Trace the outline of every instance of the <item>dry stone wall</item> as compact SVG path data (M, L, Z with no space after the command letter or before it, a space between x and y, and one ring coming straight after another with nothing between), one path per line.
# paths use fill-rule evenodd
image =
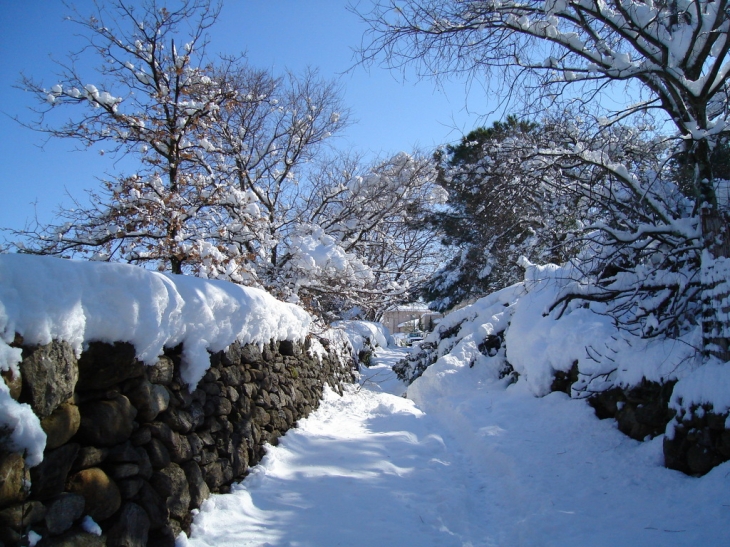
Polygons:
M663 440L664 463L668 468L678 470L690 475L700 476L706 474L716 466L730 459L730 417L728 411L717 413L710 405L694 406L687 412L678 413L670 405L672 394L676 381L660 383L643 380L640 384L632 387L614 388L592 395L588 400L600 419L614 418L618 429L634 439L641 441L667 433ZM570 392L570 388L578 373L576 366L569 374L557 373L552 390Z
M264 346L233 344L225 351L210 355L211 367L192 393L180 378L180 347L167 351L153 367L135 360L135 349L128 343L92 343L77 360L69 344L55 341L46 346L26 347L18 336L14 345L23 349L20 377L2 373L14 399L31 405L48 437L43 462L28 470L22 454L4 449L0 430L0 546L28 545L30 530L43 536L37 546L172 546L179 531L190 531L191 513L213 492L227 492L231 484L244 478L248 469L263 457L266 443L277 444L277 439L318 406L326 383L340 393L344 384L354 381L352 360L341 358L327 340L314 341L311 337L302 344L286 341L272 342ZM87 515L101 527L101 534L95 533Z

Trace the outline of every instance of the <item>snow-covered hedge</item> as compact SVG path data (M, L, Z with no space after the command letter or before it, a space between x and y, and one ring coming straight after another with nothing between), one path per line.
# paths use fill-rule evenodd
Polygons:
M332 327L339 330L343 331L347 337L353 350L353 354L359 358L364 354L369 354L378 347L387 347L395 343L387 327L381 323L377 322L354 320L340 321L333 323Z

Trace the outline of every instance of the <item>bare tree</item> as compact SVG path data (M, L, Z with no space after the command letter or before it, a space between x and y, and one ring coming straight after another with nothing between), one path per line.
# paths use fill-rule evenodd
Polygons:
M242 65L238 65L232 70L228 67L216 77L228 87L240 90L240 97L219 110L215 122L207 133L206 147L211 168L230 185L255 198L267 222L266 231L259 234L258 241L249 249L257 254L263 268L277 268L279 263L279 243L293 219L293 211L296 205L310 191L306 181L309 165L329 138L340 132L347 126L349 111L342 102L340 88L333 82L322 79L315 70L307 70L301 77L290 73L282 78Z
M315 69L282 77L251 67L244 57L207 58L205 34L219 13L209 0L180 0L173 10L149 1L114 0L99 5L91 18L71 17L88 38L88 46L61 66L59 80L49 89L28 77L21 84L38 98L37 119L27 125L52 137L73 139L85 146L103 145L108 154L126 155L137 162L135 173L102 178L100 188L88 192L89 203L59 210L59 223L14 232L20 252L128 261L170 271L264 286L280 297L300 301L316 312L337 314L358 305L371 317L392 299L405 298L409 287L423 279L433 234L409 227L407 209L413 215L432 184L430 161L403 155L370 166L339 152L324 158L330 138L347 126L349 114L337 83L321 78ZM77 56L101 61L94 86L76 67ZM58 112L71 112L68 121L58 123Z
M282 286L327 314L339 314L356 308L362 318L375 319L389 306L409 300L436 268L439 257L436 233L420 220L429 207L443 200L443 194L435 183L435 169L432 161L423 155L399 153L388 159L367 163L356 155L336 154L309 174L309 195L302 197L293 214L294 221L288 227L290 237L284 241L277 271Z
M38 119L27 125L52 137L75 139L87 147L103 143L106 153L126 154L139 162L139 170L131 175L105 177L100 190L89 191L90 206L75 201L74 207L59 210L59 222L47 226L35 225L13 234L26 240L17 247L24 252L146 263L174 273L190 273L250 284L266 283L267 270L277 267L279 242L285 238L287 225L293 221L291 210L306 188L306 169L325 141L346 126L348 111L342 104L338 87L311 70L300 76L275 77L269 71L253 69L241 56L210 59L206 56L206 31L213 25L220 9L208 0L181 0L173 10L151 0L139 4L123 0L102 4L88 20L76 14L71 20L82 28L90 44L61 66L60 80L49 89L27 77L21 85L35 94L39 102ZM100 60L101 66L93 76L103 81L91 86L73 62L80 56ZM56 124L58 110L71 110L71 120Z
M383 58L390 67L418 64L425 76L463 73L472 77L488 77L498 70L506 89L530 92L534 106L550 105L561 97L601 110L601 95L616 93L616 84L630 83L641 94L640 100L608 112L599 120L603 128L637 115L656 112L672 123L686 144L687 160L692 166L693 178L690 185L699 222L693 227L660 204L648 204L656 216L649 225L612 234L638 243L648 232L670 234L682 241L697 239L700 247L703 309L703 355L729 361L728 333L730 329L730 288L726 282L730 268L730 243L727 208L717 201L710 151L717 136L727 130L728 104L727 97L730 14L727 0L686 0L665 2L577 0L515 1L404 0L376 2L372 11L361 16L371 26L361 53L363 62ZM581 154L589 164L598 164L611 172L622 191L614 195L620 199L632 196L641 200L647 194L638 177L611 161L609 154Z
M371 294L369 309L380 313L392 305L410 300L419 293L423 285L437 267L442 257L438 242L438 233L426 225L423 219L427 212L443 204L447 195L435 184L436 172L433 160L415 151L413 154L400 153L384 160L377 161L348 185L349 195L340 210L344 218L330 224L345 244L345 248L363 258L373 271L375 292ZM371 315L369 319L379 319L379 315Z
M138 6L122 0L97 5L97 12L85 19L75 11L71 21L80 26L89 44L79 53L71 55L67 63L60 65L59 80L49 89L29 77L24 77L21 86L35 94L39 101L38 119L29 126L52 137L73 139L85 146L104 144L106 153L128 154L139 160L139 172L102 181L102 190L90 192L91 205L60 210L60 225L38 226L16 233L32 240L24 251L46 254L89 254L102 259L120 258L137 263L151 262L176 274L220 251L209 244L209 236L217 231L218 204L231 202L234 196L216 181L200 157L198 135L207 128L222 106L237 98L237 90L214 78L205 63L206 32L215 21L220 9L207 0L183 0L173 11L151 0ZM74 62L79 56L95 58L101 63L94 76L82 75ZM72 110L69 120L58 124L47 122L50 110Z

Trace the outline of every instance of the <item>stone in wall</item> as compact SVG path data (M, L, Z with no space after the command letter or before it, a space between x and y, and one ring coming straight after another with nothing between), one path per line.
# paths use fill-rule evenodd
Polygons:
M666 467L694 475L704 475L716 466L730 459L730 430L725 426L728 422L728 413L714 413L712 406L694 406L687 412L678 416L671 429L671 434L665 437L663 447Z
M667 425L674 416L674 412L669 409L669 402L675 382L660 383L643 380L640 385L629 388L614 388L594 395L589 398L589 402L600 419L615 418L620 431L634 439L642 441L648 438L653 438L664 433Z
M676 381L660 383L643 380L639 385L631 388L616 387L591 396L588 400L600 419L615 418L619 430L637 440L642 441L668 432L663 441L663 453L666 467L697 476L704 475L718 465L730 459L730 433L728 413L715 413L710 406L695 406L687 412L675 417L675 411L668 407ZM557 375L552 389L570 393L570 387L577 377L578 371L576 366L570 373Z
M20 401L28 403L39 418L46 418L63 402L67 400L73 395L78 378L78 363L73 350L68 343L55 341L47 345L23 348L23 358L19 366L22 380L22 389Z
M81 424L80 411L71 399L70 400L63 403L59 406L49 415L41 421L41 427L47 436L46 443L46 449L51 449L56 448L68 442L77 432Z

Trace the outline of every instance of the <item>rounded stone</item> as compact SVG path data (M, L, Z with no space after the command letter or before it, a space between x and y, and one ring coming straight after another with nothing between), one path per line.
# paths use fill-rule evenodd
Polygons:
M4 507L14 503L23 501L27 496L26 486L29 475L22 454L13 452L14 453L0 453L0 507Z
M198 464L194 461L185 462L182 467L187 478L190 496L190 508L198 508L210 495L210 490L203 477L203 475Z
M146 450L153 468L158 469L168 466L171 460L169 452L163 443L158 439L153 438L146 447Z
M5 382L8 387L10 395L14 400L18 400L20 398L22 390L22 379L19 369L16 374L9 370L4 370L0 372L0 375Z
M71 528L74 522L83 515L85 506L85 500L81 495L72 493L63 493L57 498L48 503L45 518L46 527L51 534L56 535L60 534Z
M80 471L70 478L68 485L68 491L79 494L84 497L86 504L86 512L97 522L103 521L115 513L121 505L121 494L115 482L102 470L98 468L91 468Z
M136 408L138 412L138 420L141 422L149 422L154 420L160 412L165 411L168 407L170 401L170 397L169 393L165 387L161 385L153 384L144 379L136 388L127 393L127 397Z
M157 384L162 384L167 385L172 381L174 370L174 363L172 359L166 356L161 356L156 364L146 369L147 375L150 382Z
M130 402L125 396L118 394L113 399L92 401L81 406L81 422L78 434L83 441L94 446L109 446L123 443L129 438L134 428L134 422L137 412Z
M74 443L68 443L58 448L45 452L43 461L38 465L31 469L31 494L34 499L43 500L51 499L61 494L64 490L66 479L79 451L79 445Z
M128 379L143 376L145 372L145 365L136 359L136 350L132 344L125 342L117 342L110 344L99 342L91 342L88 347L82 354L78 362L79 371L78 390L99 390L108 388Z
M114 479L124 479L136 476L139 474L139 465L132 463L123 463L113 467L112 475Z
M105 448L99 448L90 446L80 448L72 469L75 471L82 469L93 467L97 467L101 463L105 461L109 453L109 449Z
M150 526L150 520L146 511L140 506L135 503L128 502L123 507L114 525L109 529L107 539L107 547L146 547L148 541L148 537Z
M133 477L133 478L121 480L117 482L122 498L126 500L130 499L137 495L141 488L144 480L140 477Z
M45 516L46 510L45 506L39 501L24 501L26 502L0 510L0 527L7 527L16 530L21 530L27 526L32 525L43 520Z
M177 518L181 519L186 517L188 512L191 500L186 474L180 466L172 462L169 466L155 473L151 481L152 485L163 498L166 498L166 504L171 516Z
M69 403L63 403L48 416L41 421L41 426L47 436L46 449L51 449L59 447L69 441L76 433L80 425L80 412L76 405Z

